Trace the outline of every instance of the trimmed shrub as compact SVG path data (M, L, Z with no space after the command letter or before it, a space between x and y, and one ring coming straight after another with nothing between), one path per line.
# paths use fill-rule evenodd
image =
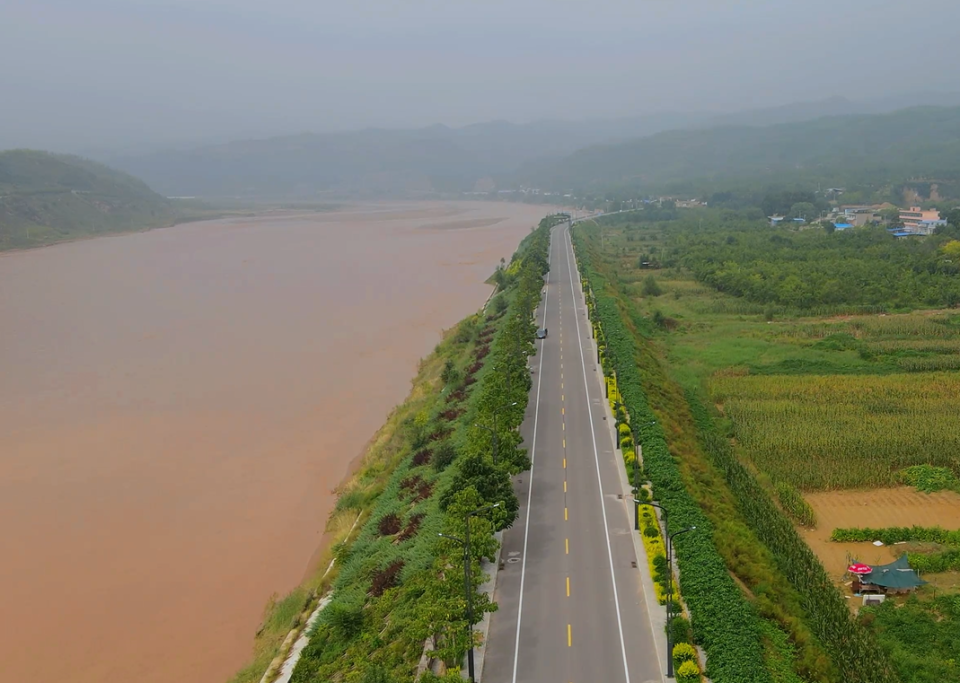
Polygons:
M674 645L672 652L675 668L679 668L682 663L688 661L692 661L696 662L698 659L697 653L695 649L691 644L685 642L681 642Z
M700 670L696 663L692 661L686 661L675 670L677 683L698 683L701 681Z
M401 528L401 519L394 513L389 513L381 518L378 524L378 531L381 536L388 536L397 534Z
M375 597L381 596L385 591L398 585L399 581L399 575L404 565L403 560L396 560L384 568L374 574L369 594Z

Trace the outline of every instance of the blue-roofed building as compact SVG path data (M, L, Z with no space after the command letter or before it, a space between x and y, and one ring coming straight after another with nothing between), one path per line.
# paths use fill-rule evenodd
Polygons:
M835 226L836 230L845 230L850 229L854 227L853 224L845 223L835 223Z
M891 230L891 234L897 238L901 238L915 236L922 236L920 233L908 231L900 229Z

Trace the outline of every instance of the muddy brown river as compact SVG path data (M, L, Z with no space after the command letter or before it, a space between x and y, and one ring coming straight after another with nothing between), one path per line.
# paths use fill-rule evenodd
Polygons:
M228 679L248 658L262 611L272 593L286 593L302 579L333 503L331 491L392 407L404 399L419 358L430 352L443 329L480 307L491 290L483 282L546 212L544 207L494 203L422 203L353 207L334 213L284 215L215 221L0 255L0 681L63 682L214 683Z

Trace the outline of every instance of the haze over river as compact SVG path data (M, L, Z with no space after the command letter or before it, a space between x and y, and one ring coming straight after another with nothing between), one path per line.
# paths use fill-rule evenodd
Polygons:
M407 393L419 359L431 351L442 330L481 306L491 290L483 282L546 212L546 207L493 203L421 203L354 207L337 212L221 220L0 255L0 681L42 683L217 683L230 677L248 658L264 606L272 593L286 593L302 579L334 501L331 492L388 413Z

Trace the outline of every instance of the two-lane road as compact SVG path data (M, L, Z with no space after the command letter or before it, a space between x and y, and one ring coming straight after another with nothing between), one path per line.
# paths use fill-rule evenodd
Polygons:
M535 360L534 388L522 434L530 447L533 466L517 481L521 505L519 520L504 536L502 556L507 560L494 597L501 607L492 617L482 676L483 683L645 683L662 680L639 575L633 546L631 509L622 496L617 459L610 433L581 288L566 225L553 229L550 251L550 266L543 303L538 313L549 332Z

